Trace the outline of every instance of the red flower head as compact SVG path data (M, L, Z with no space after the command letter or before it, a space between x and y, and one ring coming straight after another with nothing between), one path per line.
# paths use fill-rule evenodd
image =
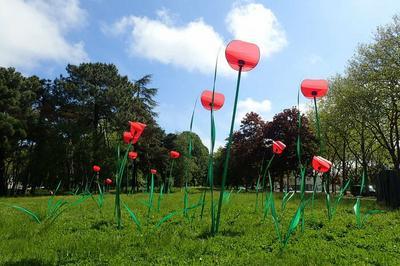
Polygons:
M180 157L180 153L176 151L170 151L170 158L175 159L176 159Z
M303 95L307 98L312 98L310 99L316 98L320 98L324 96L328 93L329 88L328 81L326 80L315 80L307 79L302 81L301 86L301 91Z
M100 172L101 169L100 166L96 165L93 166L93 171L96 172Z
M283 142L279 141L273 141L273 153L276 154L282 154L284 150L286 147L286 146Z
M112 180L109 178L108 178L104 180L104 183L107 185L111 185L112 184Z
M124 143L128 144L132 142L133 138L133 135L129 132L125 131L123 134L123 139Z
M212 91L208 90L205 90L201 95L201 102L204 108L208 110L211 110L212 104ZM225 96L221 93L214 92L214 105L213 110L215 111L221 109L224 104Z
M135 160L136 159L138 155L137 152L132 151L128 153L128 157L132 160Z
M150 170L151 174L155 175L153 174L157 174L157 170L156 169L152 169Z
M260 56L260 52L259 47L255 44L238 40L232 40L227 46L225 52L225 56L229 64L233 69L238 71L241 66L241 70L245 72L253 69L258 64Z
M133 137L133 144L137 143L138 140L143 132L144 128L148 125L138 122L130 122L129 120L130 127L130 131Z
M332 165L333 164L329 161L320 156L314 156L312 162L313 169L318 172L325 173L329 171Z

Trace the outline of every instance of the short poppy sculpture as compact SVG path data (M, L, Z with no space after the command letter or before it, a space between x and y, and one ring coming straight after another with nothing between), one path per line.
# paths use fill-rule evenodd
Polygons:
M147 217L149 220L150 216L151 210L153 207L154 189L154 175L158 174L156 169L151 169L150 171L151 175L151 179L150 190L148 205L148 212Z
M173 180L172 175L172 173L174 165L174 161L180 157L180 153L176 151L170 151L169 155L171 159L170 167L169 176L167 184L167 193L170 193L171 191L171 184Z
M107 179L106 178L104 182L106 186L107 184L108 186L112 184L112 179L108 178Z
M132 151L128 153L129 160L130 159L132 162L132 181L136 186L135 175L135 161L137 158L139 153ZM129 184L128 175L126 177L126 192L128 195L128 188Z
M238 40L232 40L227 46L225 50L225 56L228 63L233 69L238 71L238 75L233 109L230 131L228 139L228 143L226 149L226 155L223 170L221 185L221 190L218 205L217 215L216 220L215 233L218 233L219 226L224 193L225 186L228 170L233 131L239 93L240 81L242 71L249 71L253 69L258 64L260 56L260 51L257 45L255 44Z
M306 98L313 99L316 117L317 129L318 139L320 146L320 154L324 154L323 147L323 146L321 138L320 126L318 112L317 104L316 100L325 96L326 96L329 90L329 85L327 80L318 80L306 79L302 81L301 86L301 91L302 93Z
M265 197L264 213L264 217L265 219L267 215L269 211L269 210L274 211L272 204L274 204L273 199L273 192L271 176L269 174L269 169L275 157L275 155L281 155L287 146L281 141L277 140L278 141L272 141L272 151L273 153L271 158L268 163L263 172L263 178L262 183L265 184L266 180L266 175L268 174L269 179L269 183L270 189L268 197L266 193ZM274 215L274 213L271 214Z
M216 86L216 81L218 66L218 55L216 59L214 71L213 86L212 91L208 90L203 91L201 97L201 102L203 106L206 110L210 111L211 135L211 143L209 156L207 180L209 184L210 190L210 199L211 221L211 234L215 236L216 230L216 217L214 199L213 191L214 187L213 175L214 171L213 169L214 163L214 152L216 133L215 121L214 116L214 111L220 110L223 106L225 101L225 96L221 93L215 92ZM201 211L200 218L202 219L204 211L206 191L203 191L202 197L200 202L201 204Z

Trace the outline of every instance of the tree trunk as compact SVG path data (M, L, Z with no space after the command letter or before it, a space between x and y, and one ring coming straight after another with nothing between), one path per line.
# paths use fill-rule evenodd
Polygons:
M0 150L0 196L5 196L7 192L6 178L5 173L5 155L3 150Z
M280 177L280 183L279 181L280 185L280 192L283 192L283 186L284 186L283 182L284 184L283 180L283 176Z

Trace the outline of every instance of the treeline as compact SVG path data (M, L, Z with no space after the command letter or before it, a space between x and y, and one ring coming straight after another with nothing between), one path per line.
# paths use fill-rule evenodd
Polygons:
M353 57L349 62L344 74L331 78L329 95L320 104L321 122L328 156L335 164L334 175L341 176L345 179L350 178L358 179L364 173L371 182L382 169L389 169L400 170L400 41L400 18L396 15L390 24L377 28L373 43L360 45Z
M158 89L149 87L152 78L149 74L133 82L126 76L121 75L114 64L86 63L78 65L67 65L67 76L61 76L53 80L44 80L35 76L26 77L12 68L0 68L0 195L24 193L28 190L32 192L38 187L53 188L61 181L63 190L73 190L86 184L93 177L92 164L101 166L101 178L113 178L116 164L117 148L122 142L121 137L123 131L128 129L128 121L138 121L148 125L135 149L139 154L138 159L128 165L135 170L127 169L126 184L133 190L145 184L150 168L157 168L163 183L168 175L167 171L170 163L168 155L169 150L176 150L186 155L188 145L188 132L177 134L166 134L156 121L157 114L153 111L157 104L154 99ZM204 182L208 151L197 135L193 134L193 155L191 160L185 158L179 161L174 175L176 184L183 184L183 164L189 164L189 179L191 184L199 184Z
M284 110L273 117L272 121L264 121L258 114L253 112L249 113L242 119L239 130L234 133L232 145L231 158L228 173L228 184L236 187L243 186L247 189L254 189L259 178L272 156L272 140L280 140L286 144L285 152L273 161L269 170L274 181L279 183L279 188L282 192L289 184L295 187L300 184L298 172L299 166L296 152L297 148L296 143L299 133L301 138L301 143L300 147L303 159L309 166L309 170L312 170L310 162L318 147L316 138L309 123L309 119L303 114L299 116L298 108L294 108ZM216 152L217 177L221 176L224 156L225 158L225 148L221 148ZM299 117L301 120L301 130L299 131L298 125ZM216 182L221 182L218 177Z

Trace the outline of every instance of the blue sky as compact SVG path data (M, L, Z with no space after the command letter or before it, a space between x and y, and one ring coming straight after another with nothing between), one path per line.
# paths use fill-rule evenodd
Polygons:
M70 0L44 1L0 0L0 66L13 66L26 75L34 74L41 77L52 78L65 73L65 64L86 61L115 63L121 72L134 80L146 74L153 74L153 82L150 86L160 88L157 96L159 117L158 122L168 132L177 132L188 129L191 110L195 100L205 88L211 88L213 65L218 49L222 47L219 58L220 66L216 89L226 95L225 106L216 114L217 128L217 145L221 145L228 133L237 73L227 67L223 52L224 46L232 39L240 39L254 42L260 46L262 55L258 67L243 77L239 99L238 120L248 111L257 111L267 120L285 108L296 105L297 90L301 81L306 78L328 78L343 71L359 43L371 42L377 26L389 23L393 15L400 11L400 0L351 0L319 1L315 0L279 1L214 1L210 0L196 1L183 0L169 1L140 1ZM195 121L195 130L208 145L209 139L209 115L198 105ZM303 104L308 102L303 98Z

